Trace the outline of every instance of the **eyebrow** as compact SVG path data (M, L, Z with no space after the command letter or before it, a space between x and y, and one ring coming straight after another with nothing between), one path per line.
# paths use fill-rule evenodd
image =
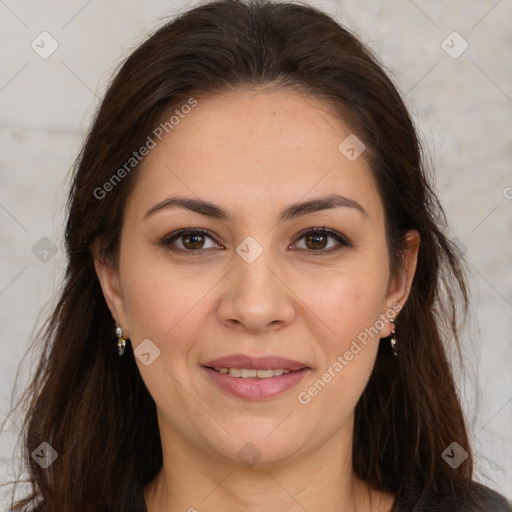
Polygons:
M302 202L298 202L293 204L281 211L278 218L278 222L287 221L301 216L319 211L340 207L345 207L352 208L360 212L363 216L368 217L368 214L359 202L341 195L333 194ZM228 221L233 219L232 215L223 208L208 201L180 196L175 196L166 199L158 203L148 210L144 216L145 219L164 209L174 208L178 207L185 208L205 216Z

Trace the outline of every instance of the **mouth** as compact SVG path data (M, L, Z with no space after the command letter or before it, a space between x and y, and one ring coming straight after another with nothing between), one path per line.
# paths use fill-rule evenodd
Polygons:
M249 378L254 378L263 379L270 378L290 373L290 370L284 369L272 369L262 370L239 368L228 368L225 367L221 368L210 368L215 371L222 374L229 374L231 377L248 379Z
M240 398L255 400L261 400L273 398L296 386L311 369L304 363L276 356L254 358L244 355L237 354L207 362L201 366L206 371L210 378L222 391Z

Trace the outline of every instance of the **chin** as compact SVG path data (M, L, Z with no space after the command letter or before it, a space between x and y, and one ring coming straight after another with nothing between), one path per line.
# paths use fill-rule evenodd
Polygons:
M219 445L212 447L218 454L223 459L227 462L251 468L257 465L261 467L277 465L286 461L293 457L299 449L307 441L304 439L297 439L288 433L279 435L277 431L267 435L273 429L268 430L255 429L253 424L253 429L236 433L232 432L233 436L223 447L222 453L219 453ZM275 430L275 423L273 427Z

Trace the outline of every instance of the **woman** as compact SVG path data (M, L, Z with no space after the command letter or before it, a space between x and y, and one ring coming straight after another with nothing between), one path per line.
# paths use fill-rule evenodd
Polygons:
M473 456L445 347L457 342L457 300L468 309L463 262L446 236L443 213L423 170L416 131L397 91L369 51L355 37L317 9L297 4L223 0L196 7L161 28L127 59L107 91L77 163L69 199L66 241L69 261L62 295L45 332L46 349L26 396L25 451L33 488L31 496L10 506L15 510L34 502L38 511L309 510L335 511L512 510L505 498L472 480Z

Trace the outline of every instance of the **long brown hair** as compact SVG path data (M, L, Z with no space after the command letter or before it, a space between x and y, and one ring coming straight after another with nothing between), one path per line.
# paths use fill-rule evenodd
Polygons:
M392 273L400 268L406 230L417 229L421 236L417 267L410 295L400 314L396 332L400 343L400 358L393 358L388 343L381 342L374 371L356 407L353 452L354 473L374 487L391 492L404 502L432 489L464 487L472 480L473 459L464 416L446 351L448 346L460 347L458 325L467 313L468 295L463 261L447 235L446 218L429 182L415 128L397 90L368 48L329 16L312 7L298 3L274 3L266 1L220 0L199 5L164 25L128 57L109 86L75 165L68 203L65 238L68 261L62 290L56 308L33 342L42 347L39 365L19 404L26 407L23 435L24 460L28 470L31 494L10 507L17 510L30 503L38 503L41 511L125 510L130 482L148 483L163 464L155 405L139 374L130 344L124 357L117 357L113 322L94 269L91 244L98 240L104 257L117 261L124 206L144 159L125 169L121 179L111 180L163 121L192 97L199 98L242 87L290 88L328 103L366 146L366 155L385 208L387 238ZM467 460L454 470L442 459L442 453L454 440L468 452ZM57 460L45 470L30 455L43 442L48 442L58 454Z

